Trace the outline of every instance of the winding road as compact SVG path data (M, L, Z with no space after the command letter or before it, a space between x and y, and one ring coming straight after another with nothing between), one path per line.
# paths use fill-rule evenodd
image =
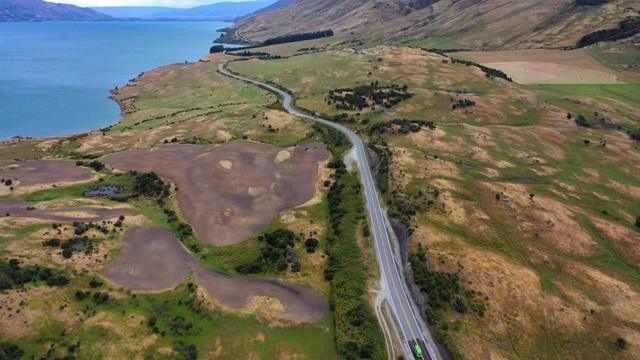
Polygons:
M355 155L365 192L367 207L371 223L371 232L373 236L377 258L381 274L381 293L385 294L393 320L397 323L400 333L399 341L406 359L414 358L436 360L440 358L430 334L419 317L417 309L407 295L407 291L394 257L392 245L385 222L385 214L381 206L364 146L361 140L354 132L343 126L321 118L300 111L291 105L292 99L291 95L271 85L255 80L236 75L226 70L225 64L220 64L218 72L230 77L258 85L277 93L283 97L283 107L290 113L296 116L313 120L335 128L345 134L353 144L355 151ZM417 341L423 350L421 358L416 355L413 346Z

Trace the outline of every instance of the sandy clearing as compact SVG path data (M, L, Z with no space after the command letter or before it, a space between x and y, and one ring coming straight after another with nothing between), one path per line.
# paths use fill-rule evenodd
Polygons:
M192 272L196 273L196 278L220 304L235 309L240 309L249 305L263 309L265 302L269 303L270 314L278 318L295 321L310 322L319 321L328 314L329 306L326 300L313 289L273 279L243 278L233 278L205 267L187 252L175 236L167 228L145 228L139 227L127 231L124 236L122 249L117 259L103 270L103 275L110 280L122 286L138 291L162 291L177 286ZM276 299L283 307L282 309L269 299Z

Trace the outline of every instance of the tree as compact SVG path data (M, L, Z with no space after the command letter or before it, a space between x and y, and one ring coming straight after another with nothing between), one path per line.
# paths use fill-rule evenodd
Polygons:
M466 313L467 309L467 305L465 300L463 296L459 294L458 294L453 297L453 302L452 302L454 310L460 313Z
M215 45L210 48L210 54L215 53L219 53L224 51L225 49L223 45Z
M12 185L13 181L10 179L6 179L8 180L4 180L6 181L4 182L6 186L8 186Z
M585 139L583 140L584 144L588 146L590 144L590 140L589 139Z
M185 350L185 358L188 360L195 360L198 358L198 354L196 345L192 344L191 344L187 346Z
M296 260L292 263L291 270L291 271L295 273L295 272L299 272L301 269L301 263L297 260Z
M276 268L278 272L286 271L288 267L288 264L286 260L282 258L279 258L276 265Z
M73 253L73 251L69 248L65 248L62 252L63 257L66 259L68 259L72 257Z
M640 216L638 216L637 218L636 216L635 225L636 227L640 228Z
M619 337L616 339L615 346L620 350L622 350L626 348L627 344L627 342L625 338Z

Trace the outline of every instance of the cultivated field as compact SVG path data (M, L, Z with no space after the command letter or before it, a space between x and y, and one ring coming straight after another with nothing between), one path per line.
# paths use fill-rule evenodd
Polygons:
M617 74L591 57L589 53L584 49L568 51L552 50L541 50L488 51L478 52L462 52L449 54L454 57L467 59L506 72L516 83L523 84L621 84Z

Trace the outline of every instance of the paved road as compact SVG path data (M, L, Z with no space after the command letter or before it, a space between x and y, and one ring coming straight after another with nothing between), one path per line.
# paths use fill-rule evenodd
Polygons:
M299 111L291 105L292 97L284 91L265 83L229 73L222 63L219 67L220 72L230 77L256 84L278 93L283 97L283 107L290 113L299 117L310 119L327 125L337 129L346 135L354 145L356 159L363 184L367 201L367 207L372 225L371 230L374 240L377 257L383 281L388 289L389 297L388 302L404 339L399 339L400 344L405 344L403 350L406 359L417 358L408 345L416 341L426 344L428 339L433 346L433 341L428 331L423 330L416 316L411 302L408 298L406 289L394 260L391 242L385 226L384 215L376 189L365 149L361 140L355 133L343 126L315 116ZM439 359L438 353L433 355L432 346L423 346L423 355L420 359Z

